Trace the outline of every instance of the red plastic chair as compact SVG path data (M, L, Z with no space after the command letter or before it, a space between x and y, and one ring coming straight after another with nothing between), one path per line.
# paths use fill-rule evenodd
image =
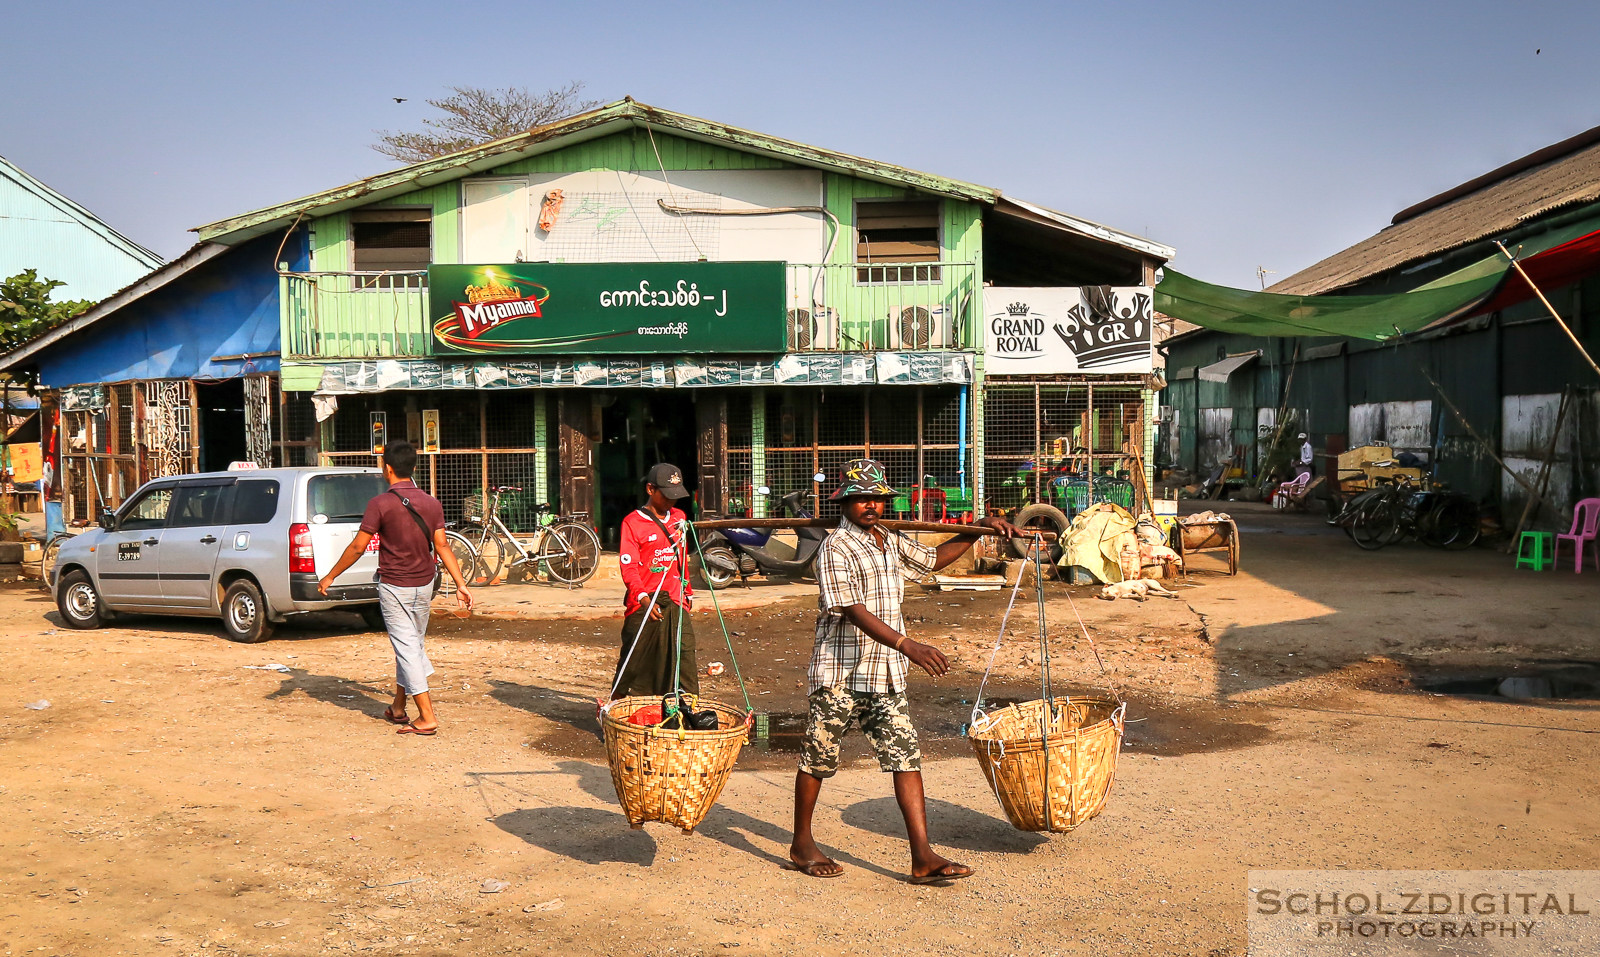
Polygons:
M912 496L911 503L919 521L931 521L945 522L947 518L947 493L942 489L917 489ZM930 519L931 506L937 505L937 518Z
M1575 506L1573 524L1569 533L1556 535L1552 563L1552 568L1559 563L1560 544L1564 540L1572 542L1575 550L1575 573L1581 573L1583 562L1583 550L1586 542L1594 552L1596 568L1600 568L1600 545L1596 545L1597 529L1600 525L1600 498L1587 498L1578 501Z

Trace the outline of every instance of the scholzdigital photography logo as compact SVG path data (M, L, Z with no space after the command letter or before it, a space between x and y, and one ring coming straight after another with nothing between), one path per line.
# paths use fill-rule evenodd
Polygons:
M1248 952L1255 957L1288 957L1292 955L1368 955L1424 953L1534 955L1600 952L1600 871L1251 871L1247 893Z

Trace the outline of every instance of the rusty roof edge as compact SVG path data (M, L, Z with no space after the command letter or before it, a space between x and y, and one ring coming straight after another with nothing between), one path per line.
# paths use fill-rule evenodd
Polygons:
M515 160L506 154L528 153L555 140L618 123L640 124L734 145L800 164L835 170L857 176L909 186L924 191L993 205L1001 193L996 189L925 173L641 104L629 97L534 129L420 163L381 173L341 186L193 228L202 241L239 242L312 210L374 200L456 179L476 171L476 164L491 160L483 170Z
M752 131L642 104L636 104L640 112L640 119L649 124L722 142L734 143L744 148L801 164L843 171L857 176L910 186L928 192L993 205L1001 195L998 189L916 170L771 135Z
M1101 241L1110 243L1166 261L1171 260L1175 254L1175 248L1085 219L1067 214L1012 197L1003 195L997 197L996 206L998 212L1010 214L1004 205L1012 205L1033 215L1025 218L1042 219L1048 223Z

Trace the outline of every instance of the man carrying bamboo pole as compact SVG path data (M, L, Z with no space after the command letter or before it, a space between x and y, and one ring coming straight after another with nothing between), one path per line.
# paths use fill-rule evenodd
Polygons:
M853 722L869 738L883 771L894 774L894 791L907 827L911 853L911 884L942 883L971 876L974 870L935 854L928 840L920 751L905 692L908 660L936 678L948 672L948 659L936 648L907 638L901 609L905 578L919 578L958 559L980 536L977 532L952 537L934 549L877 524L896 492L888 484L881 463L861 458L844 467L840 486L829 499L840 502L844 518L819 549L816 570L820 591L815 642L809 670L807 734L795 786L794 834L790 854L793 869L816 878L841 876L843 868L821 852L812 835L812 819L823 781L837 772L840 740ZM1021 532L1005 520L991 517L977 524L1013 537Z

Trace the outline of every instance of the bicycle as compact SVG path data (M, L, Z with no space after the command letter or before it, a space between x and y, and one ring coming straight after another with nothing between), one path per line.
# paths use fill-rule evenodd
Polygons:
M61 544L73 536L65 533L58 533L50 537L42 549L40 565L40 582L42 587L49 591L51 585L51 574L56 563Z
M446 531L446 537L470 585L494 585L504 571L525 566L535 578L541 568L550 580L569 585L582 584L595 574L599 564L600 542L596 531L573 516L557 516L549 523L540 525L526 544L515 536L500 517L501 495L523 491L520 487L501 486L491 489L481 515L473 514L474 499L469 498L461 526ZM551 512L548 503L535 507L536 516Z
M1464 494L1437 489L1418 489L1407 477L1396 479L1380 479L1378 484L1352 498L1333 521L1342 526L1360 548L1374 550L1413 537L1432 547L1457 550L1473 546L1480 534L1480 516L1477 504Z

